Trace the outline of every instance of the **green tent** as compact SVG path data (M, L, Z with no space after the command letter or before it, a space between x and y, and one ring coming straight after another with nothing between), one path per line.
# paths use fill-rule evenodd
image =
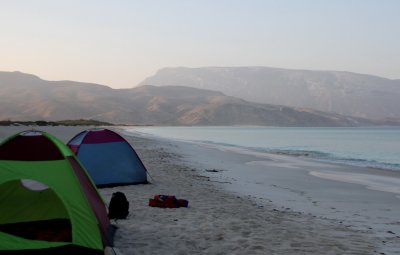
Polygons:
M0 151L0 254L103 254L104 247L112 245L113 228L110 224L104 203L86 172L69 148L56 138L47 133L38 131L24 131L6 139L1 143Z

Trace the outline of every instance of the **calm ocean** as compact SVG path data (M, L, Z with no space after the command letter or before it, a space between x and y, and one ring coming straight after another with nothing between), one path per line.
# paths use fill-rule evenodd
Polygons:
M400 128L280 128L258 127L136 127L127 130L170 139L176 139L186 141L194 141L226 146L238 147L251 151L284 154L302 157L308 157L331 162L352 165L388 169L400 171Z

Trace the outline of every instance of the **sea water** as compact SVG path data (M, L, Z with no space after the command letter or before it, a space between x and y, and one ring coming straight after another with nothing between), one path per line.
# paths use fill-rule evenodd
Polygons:
M136 127L128 130L141 133L166 138L187 141L193 141L224 146L237 147L258 153L261 152L281 154L303 157L308 157L319 160L331 162L358 166L379 168L400 171L400 128L284 128L262 127Z

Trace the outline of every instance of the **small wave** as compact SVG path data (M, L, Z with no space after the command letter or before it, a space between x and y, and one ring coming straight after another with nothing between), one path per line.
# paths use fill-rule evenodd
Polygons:
M285 150L279 149L272 149L267 151L270 153L292 156L303 157L322 158L326 158L330 157L330 154L328 153L321 152L317 151L305 150L289 150L283 149Z
M337 163L347 165L362 167L376 168L380 169L400 171L400 164L395 164L377 161L378 160L370 160L357 158L347 157L339 157L333 154L318 151L300 150L269 150L270 153L292 156L301 157L307 157L321 161L332 163Z
M400 164L396 164L381 162L374 160L359 159L351 158L334 158L330 159L323 159L323 160L335 163L337 163L354 166L363 167L373 168L389 170L400 171Z
M242 146L226 143L222 143L206 140L201 141L201 143L211 144L218 146L228 147L241 149L258 153L269 153L279 155L283 155L297 157L302 157L311 158L320 161L331 163L347 165L361 167L365 167L381 169L390 170L400 171L400 164L395 164L364 159L348 157L339 157L333 154L319 151L308 150L294 149L281 149L271 148L249 147Z

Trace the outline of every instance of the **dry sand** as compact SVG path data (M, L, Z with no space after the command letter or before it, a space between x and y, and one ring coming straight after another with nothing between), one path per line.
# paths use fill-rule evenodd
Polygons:
M130 142L142 159L152 177L152 184L138 185L101 189L100 193L104 196L105 201L109 201L113 192L120 191L125 193L130 203L130 214L126 220L121 220L112 223L118 226L115 237L115 251L119 254L129 255L134 254L385 254L390 254L380 243L385 242L393 242L393 239L377 239L371 231L360 230L333 220L302 212L298 212L278 206L272 202L266 201L260 205L252 197L242 196L227 190L218 178L214 178L200 166L195 168L182 157L176 144L166 141L123 135ZM157 194L173 195L189 200L189 207L172 209L148 207L148 199ZM39 128L55 135L65 142L78 132L84 129L84 127L71 128L58 127L54 128ZM0 139L25 128L7 128L1 127ZM397 250L388 250L394 254L398 254Z

